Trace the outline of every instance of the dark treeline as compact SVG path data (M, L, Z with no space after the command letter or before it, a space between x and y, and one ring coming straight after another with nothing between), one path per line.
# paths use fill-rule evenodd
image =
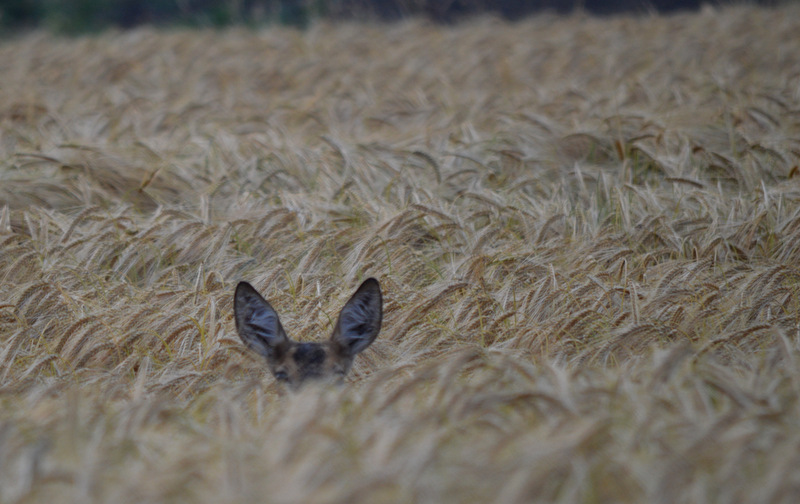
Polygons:
M702 0L437 0L420 0L414 1L392 0L347 0L339 2L346 14L348 9L353 12L360 13L367 12L382 19L395 19L410 15L425 15L436 21L443 22L451 22L463 17L475 14L488 12L498 14L507 19L513 20L542 11L549 11L565 14L579 9L595 14L610 14L622 12L662 12L697 9L700 5Z
M737 0L0 0L0 27L5 31L14 31L37 27L43 27L61 32L87 32L112 27L126 28L144 24L204 26L224 26L232 24L246 24L255 25L274 23L303 26L313 19L323 17L340 19L344 18L394 20L412 16L424 16L437 22L449 23L468 16L488 12L512 20L543 11L563 13L581 10L594 14L611 14L623 12L667 12L696 9L703 3L729 3ZM763 0L759 3L770 4L796 0Z

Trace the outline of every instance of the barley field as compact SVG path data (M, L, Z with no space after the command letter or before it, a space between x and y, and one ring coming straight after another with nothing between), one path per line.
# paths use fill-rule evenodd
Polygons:
M389 25L317 23L304 32L287 29L204 31L142 29L69 39L36 32L0 43L0 88L0 503L301 503L796 503L800 491L800 4L771 9L742 6L660 17L535 17L515 24L484 17L444 28L416 20ZM291 394L274 381L261 358L243 347L233 323L233 290L240 279L251 282L275 306L290 336L305 342L327 337L345 299L369 275L380 279L384 296L384 326L376 342L357 358L345 386L308 387Z

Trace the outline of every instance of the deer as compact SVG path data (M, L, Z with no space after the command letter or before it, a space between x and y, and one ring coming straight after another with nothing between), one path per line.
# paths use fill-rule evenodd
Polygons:
M238 283L234 295L234 316L237 331L244 345L266 359L267 366L275 379L295 390L310 382L327 382L342 383L353 363L355 356L371 345L380 332L382 320L382 295L379 282L374 278L368 278L358 288L341 309L332 333L328 340L320 342L297 342L288 337L275 310L258 292L252 285L244 281Z

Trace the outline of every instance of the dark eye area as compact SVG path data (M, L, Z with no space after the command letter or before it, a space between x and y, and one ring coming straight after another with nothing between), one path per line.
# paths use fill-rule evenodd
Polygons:
M281 382L287 382L289 378L288 374L284 371L278 371L274 373L274 375L275 379Z

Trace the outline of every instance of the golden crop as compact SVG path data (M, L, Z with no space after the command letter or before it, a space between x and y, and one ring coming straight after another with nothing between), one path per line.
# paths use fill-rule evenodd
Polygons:
M466 502L795 503L800 487L800 5L775 8L735 7L662 17L538 17L512 24L485 17L445 28L414 20L394 25L316 24L308 30L132 31L69 39L34 32L0 44L0 502L227 503ZM376 342L357 358L344 388L309 387L290 395L272 380L263 361L242 346L233 323L233 289L241 279L253 284L277 310L288 333L305 342L327 336L341 306L361 280L378 277L384 293L384 326Z

